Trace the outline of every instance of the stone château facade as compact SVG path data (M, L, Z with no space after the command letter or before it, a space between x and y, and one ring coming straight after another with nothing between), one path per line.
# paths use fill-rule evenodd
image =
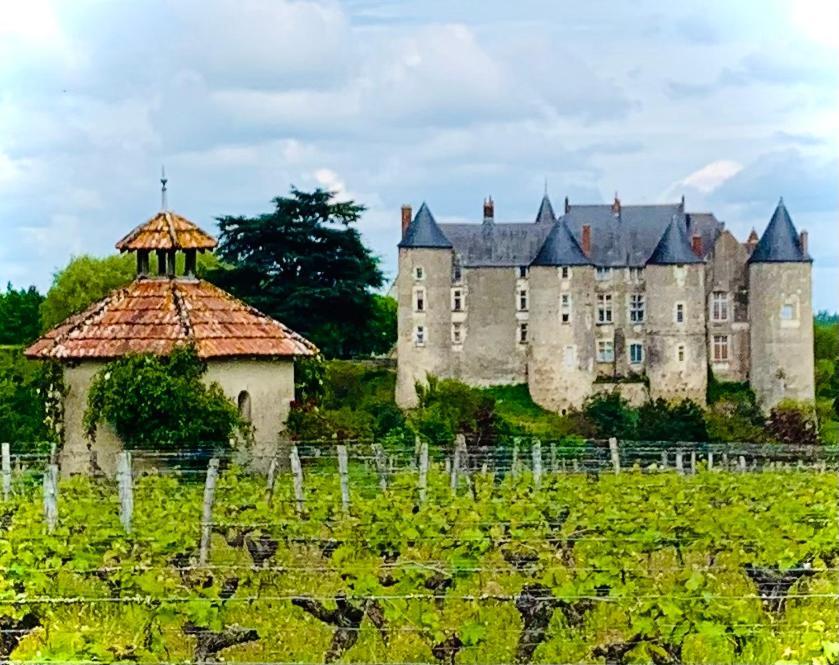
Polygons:
M492 198L485 201L482 223L438 224L425 203L415 214L404 205L396 287L398 302L398 357L397 402L404 407L416 404L415 384L430 375L455 378L476 386L526 383L535 402L556 412L581 405L593 392L618 388L633 404L654 398L705 400L708 367L720 380L749 381L765 409L783 399L812 400L814 396L811 271L806 232L798 234L781 199L761 238L754 230L743 244L711 213L686 213L684 204L623 206L617 198L608 205L571 205L566 197L563 214L557 217L546 193L532 223L496 223Z

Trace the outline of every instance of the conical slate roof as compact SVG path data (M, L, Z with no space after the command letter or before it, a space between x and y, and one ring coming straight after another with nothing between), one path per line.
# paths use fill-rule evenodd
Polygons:
M701 259L693 252L684 227L675 214L646 264L662 265L702 263Z
M540 224L541 223L552 224L557 220L549 198L547 194L544 194L534 223Z
M801 245L800 238L781 198L767 227L751 255L749 262L754 263L781 262L811 262L811 258Z
M531 265L536 266L563 266L590 265L591 262L584 252L564 221L564 220L555 223L538 253Z
M444 234L435 220L427 205L423 202L405 233L404 237L398 246L402 248L429 248L452 249L452 244Z

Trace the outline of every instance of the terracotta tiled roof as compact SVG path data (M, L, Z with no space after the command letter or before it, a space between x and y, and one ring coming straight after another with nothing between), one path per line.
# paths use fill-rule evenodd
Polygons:
M167 211L162 211L143 224L135 228L116 244L116 248L121 251L134 251L143 249L152 250L160 249L164 250L173 249L178 250L191 249L206 250L213 249L217 244L217 240L185 218L175 213Z
M151 352L161 354L168 353L177 344L194 343L200 357L207 359L230 357L287 357L313 355L318 351L314 345L282 324L242 302L206 281L181 278L142 278L110 293L107 297L49 331L25 351L26 357L46 359L111 359L131 353Z

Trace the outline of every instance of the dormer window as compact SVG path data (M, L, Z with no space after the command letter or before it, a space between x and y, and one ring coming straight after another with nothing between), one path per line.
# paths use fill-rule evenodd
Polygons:
M611 280L612 276L612 269L608 267L596 267L595 276L597 281L606 281Z

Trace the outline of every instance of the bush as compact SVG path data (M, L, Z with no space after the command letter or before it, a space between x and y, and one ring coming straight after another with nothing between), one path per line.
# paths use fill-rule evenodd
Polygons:
M708 437L704 414L701 407L691 400L687 399L673 403L669 403L661 397L653 401L649 401L638 409L638 419L636 429L636 435L639 440L650 441L706 441Z
M766 426L767 434L771 440L780 443L803 445L814 445L819 443L818 430L814 409L811 405L789 400L784 400L771 409Z
M603 438L613 437L628 438L635 438L637 419L637 413L617 389L610 392L601 392L593 394L585 401L582 412L585 417L592 425L598 437Z
M12 443L17 453L41 452L49 447L49 443L56 440L55 434L45 424L46 414L46 398L48 391L48 376L51 365L27 360L22 354L21 349L16 347L0 348L0 440Z
M561 439L577 431L574 420L568 415L562 415L548 411L535 403L532 399L527 384L518 384L489 387L481 390L494 398L495 402L496 413L505 423L505 429L512 435L538 437L544 441Z
M207 369L192 346L175 347L169 357L146 354L130 355L108 363L95 376L90 388L84 422L89 439L94 440L98 423L105 421L112 425L127 448L148 448L158 450L184 450L226 446L234 434L249 436L249 427L240 417L237 408L225 395L217 382L207 385L201 379Z

